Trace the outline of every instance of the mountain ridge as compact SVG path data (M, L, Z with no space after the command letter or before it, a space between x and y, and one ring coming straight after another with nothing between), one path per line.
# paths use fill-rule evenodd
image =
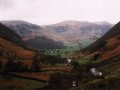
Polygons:
M83 21L66 21L51 25L46 25L40 26L30 23L22 21L6 21L2 22L3 24L12 29L19 35L20 35L20 36L24 42L26 42L34 39L35 41L35 38L40 37L46 37L48 39L52 40L56 42L61 42L65 45L77 45L77 47L85 48L83 47L85 47L96 40L108 31L112 26L111 24L100 25L98 24L92 23L85 21L81 22ZM84 46L83 42L85 41L88 41L87 45ZM39 40L38 42L40 42ZM54 43L53 45L55 45ZM37 42L36 43L37 45Z

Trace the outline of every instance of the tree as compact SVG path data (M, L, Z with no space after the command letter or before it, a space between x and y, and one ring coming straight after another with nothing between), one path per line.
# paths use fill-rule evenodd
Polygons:
M31 69L32 67L32 70L37 71L39 71L41 68L41 59L40 55L36 55L35 57L34 55L34 60L33 61Z
M79 64L77 61L72 61L71 64L73 67L73 71L77 71L78 70L80 65Z
M10 57L5 65L5 71L24 71L25 69L25 67L24 67L22 62L17 60L12 60Z

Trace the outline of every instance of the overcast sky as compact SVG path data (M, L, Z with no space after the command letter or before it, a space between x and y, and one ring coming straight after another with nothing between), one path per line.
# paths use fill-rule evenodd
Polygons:
M120 18L120 0L0 0L0 20L23 20L37 24L42 25L57 23L63 21L69 20L86 21L94 22L99 21L107 21L111 23L115 23L119 22Z

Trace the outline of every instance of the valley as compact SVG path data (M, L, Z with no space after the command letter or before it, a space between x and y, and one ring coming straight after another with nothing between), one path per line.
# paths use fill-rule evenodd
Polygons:
M120 81L120 60L119 62L120 56L120 43L119 39L120 35L120 22L114 26L108 23L91 23L87 22L67 21L60 23L52 25L44 26L38 26L27 22L21 21L2 21L2 24L0 24L0 82L4 82L0 86L0 90L100 90L119 90L120 86L119 87ZM96 74L91 72L92 69L95 69Z
M120 0L0 0L0 90L120 90L120 10L119 12L120 4Z

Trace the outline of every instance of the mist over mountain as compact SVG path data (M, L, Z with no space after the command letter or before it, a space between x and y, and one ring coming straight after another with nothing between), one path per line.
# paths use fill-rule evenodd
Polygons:
M36 46L36 44L38 49L41 49L43 42L40 41L42 40L37 38L44 37L48 40L44 40L47 41L44 45L53 44L53 47L55 44L55 47L59 46L56 42L60 43L62 43L62 46L60 47L67 46L75 46L73 45L80 47L78 48L83 48L87 46L99 38L107 32L113 25L109 23L105 22L100 22L92 23L85 21L73 21L69 20L71 21L66 21L59 23L51 25L39 26L28 22L22 21L2 21L2 25L3 24L10 28L18 34L24 41L25 42L33 43L32 46L36 48ZM50 40L54 42L48 43L49 42L51 42L49 40ZM33 45L34 43L35 45Z

